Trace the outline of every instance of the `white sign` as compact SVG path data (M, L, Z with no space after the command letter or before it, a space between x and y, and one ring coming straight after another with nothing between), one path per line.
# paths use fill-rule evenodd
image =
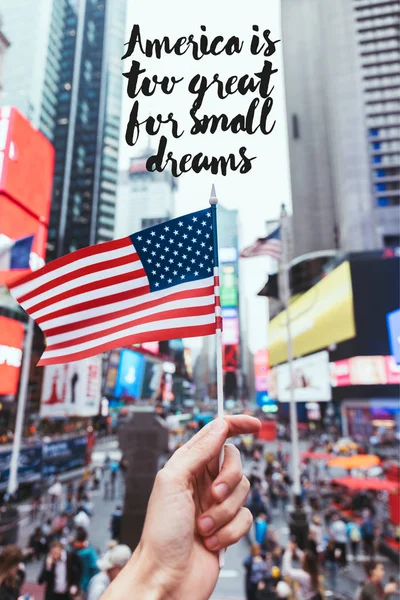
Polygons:
M88 417L98 415L100 406L101 394L101 356L95 356L76 362L60 365L52 365L44 367L44 373L40 417L58 417L77 416Z
M278 400L282 402L286 402L290 401L290 391L292 386L294 393L294 397L297 402L321 401L326 402L332 399L332 394L330 382L329 359L328 351L323 351L293 361L293 380L291 385L289 371L289 367L287 363L280 365L276 367L277 377L277 392Z

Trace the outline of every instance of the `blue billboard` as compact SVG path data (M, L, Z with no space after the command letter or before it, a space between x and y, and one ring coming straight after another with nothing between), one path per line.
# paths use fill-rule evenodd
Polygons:
M391 353L394 357L397 364L400 364L400 309L399 309L387 314L387 323Z
M127 397L128 396L136 399L140 398L143 378L144 373L145 357L139 353L129 350L123 350L121 352L117 380L115 387L114 394L115 398Z

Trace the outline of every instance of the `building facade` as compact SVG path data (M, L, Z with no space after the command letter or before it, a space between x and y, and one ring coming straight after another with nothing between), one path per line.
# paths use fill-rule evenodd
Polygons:
M395 81L392 77L396 62L398 67L398 51L392 49L393 22L392 18L399 9L398 0L362 0L326 2L322 0L282 0L283 45L293 211L294 255L300 256L308 252L333 249L348 251L360 251L378 248L399 235L399 224L393 218L393 207L397 205L394 180L396 146L395 133L390 125L395 117L392 113L396 102ZM381 33L391 49L365 45L365 39L373 31ZM370 90L370 76L374 81L375 89ZM386 84L390 91L387 96L383 89ZM361 17L363 8L369 9ZM387 14L391 22L384 20ZM385 98L379 98L384 91Z
M115 238L127 236L139 230L165 221L175 216L175 196L177 188L177 182L170 172L166 171L159 173L146 171L146 159L153 153L149 149L145 154L131 159L129 169L119 172L117 202L115 226Z

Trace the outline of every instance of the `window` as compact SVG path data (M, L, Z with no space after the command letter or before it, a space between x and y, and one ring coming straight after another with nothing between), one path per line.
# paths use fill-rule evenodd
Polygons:
M84 100L81 104L80 113L80 118L83 124L87 124L89 117L89 106L87 102L85 101Z
M92 64L90 60L86 59L84 63L84 67L83 74L87 82L90 82L92 79L93 72L93 68Z
M85 149L83 146L79 146L77 150L77 158L76 163L79 169L83 170L85 166L85 162L86 154Z
M87 37L90 43L94 43L95 39L95 35L96 29L95 25L93 21L89 21L88 23L87 30Z

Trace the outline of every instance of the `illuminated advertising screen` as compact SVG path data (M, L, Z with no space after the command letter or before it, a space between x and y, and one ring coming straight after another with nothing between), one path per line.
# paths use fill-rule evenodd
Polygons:
M291 397L291 389L293 389L295 401L322 401L326 402L332 399L332 391L330 382L329 359L328 352L323 351L293 361L293 380L290 379L290 371L288 363L283 364L276 367L277 375L277 388L278 400L282 402L289 402Z
M51 198L54 162L54 148L44 135L36 129L32 125L17 109L9 107L1 107L0 113L0 235L3 241L19 239L34 234L31 259L33 269L42 266L45 255ZM0 271L0 284L10 280L8 271ZM12 274L12 279L21 276L21 271Z
M98 415L100 406L102 373L100 356L95 356L86 359L61 365L52 365L44 367L44 372L42 389L41 408L40 413L42 417L53 417L82 416L86 417Z
M342 387L356 385L396 385L400 383L400 366L396 362L393 356L359 356L341 360L331 363L331 378L333 387Z
M121 350L119 369L114 393L114 397L117 398L128 397L136 399L140 398L143 378L144 373L145 357L139 353L129 350Z
M260 349L255 353L254 362L255 388L256 392L265 392L268 388L269 359L269 354L268 350Z
M220 275L220 298L222 307L237 307L238 303L237 275L236 277L234 266L224 266Z
M239 366L238 361L238 345L224 345L223 348L223 370L226 372L232 372L237 370Z
M391 353L395 360L397 364L400 364L400 309L392 312L387 315L387 323L390 345Z
M22 357L22 353L24 334L24 325L20 322L0 315L0 396L13 396L17 393Z
M161 383L162 370L162 363L157 361L151 361L146 359L144 368L142 389L141 394L142 399L154 399L159 391Z
M230 345L239 343L239 322L237 318L225 318L223 320L222 341L223 345Z

